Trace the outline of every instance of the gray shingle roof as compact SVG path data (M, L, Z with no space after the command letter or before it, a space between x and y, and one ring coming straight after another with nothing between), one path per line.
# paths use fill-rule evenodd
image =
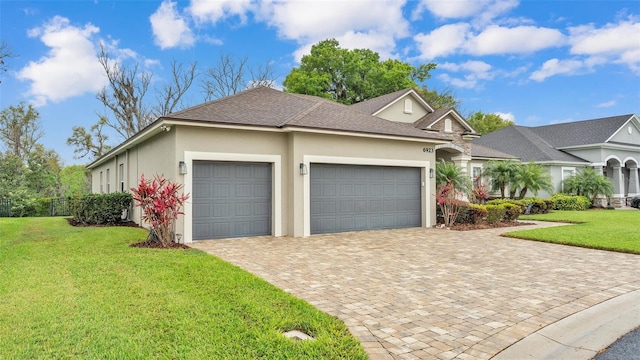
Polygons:
M165 116L166 119L208 122L212 123L283 128L290 127L308 128L357 133L364 133L426 139L435 139L444 140L449 139L438 134L425 132L419 129L373 116L354 109L348 106L325 99L306 95L292 94L265 87L261 87L248 90L229 97L213 101Z
M353 104L349 107L371 115L375 113L395 100L403 96L407 93L411 91L411 89L404 89L388 94L384 95L371 99L358 103Z
M595 144L604 143L634 115L631 114L588 120L534 127L529 128L539 136L543 138L551 145L558 148L581 145Z
M535 161L539 162L546 161L573 162L582 162L587 163L587 161L578 157L572 155L556 149L537 134L530 128L522 126L514 125L484 135L477 139L473 140L472 144L484 146L505 153L514 155L519 158L524 162Z
M514 159L519 157L509 154L490 148L481 145L474 142L470 143L471 157L478 158L503 159Z

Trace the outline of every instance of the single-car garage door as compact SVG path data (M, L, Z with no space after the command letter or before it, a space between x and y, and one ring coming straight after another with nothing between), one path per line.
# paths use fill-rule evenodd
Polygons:
M266 163L194 161L193 172L193 239L197 240L266 235L271 235L272 183L271 163Z
M340 232L360 230L417 227L421 226L421 180L419 168L327 164L314 163L310 164L310 206L311 234Z

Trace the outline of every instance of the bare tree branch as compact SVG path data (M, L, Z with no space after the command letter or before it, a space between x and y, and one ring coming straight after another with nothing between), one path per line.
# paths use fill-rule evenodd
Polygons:
M97 99L101 101L106 107L112 111L116 121L108 121L107 125L111 127L115 130L125 139L130 137L148 125L153 120L150 112L146 107L143 101L148 90L152 75L151 73L138 71L138 62L131 68L127 68L123 65L110 59L103 45L101 45L100 53L98 59L104 70L108 80L108 85L97 94Z
M201 83L203 89L205 93L205 100L208 101L229 96L250 88L261 86L266 86L271 87L275 86L276 77L274 75L272 67L269 63L263 66L258 66L253 68L248 66L248 57L237 57L231 54L221 54L218 63L214 66L209 68L204 75L205 77Z
M7 41L2 40L0 43L0 70L1 72L5 72L9 69L8 68L5 62L5 59L15 58L16 56L11 48L6 42ZM1 84L1 79L0 82Z
M196 63L192 63L188 68L184 69L182 64L177 64L176 60L174 59L171 64L172 70L172 79L171 83L166 84L160 89L156 89L157 95L157 105L154 106L153 111L154 117L159 117L170 113L183 107L181 101L183 96L191 86L196 76Z
M45 135L39 122L39 112L30 104L27 106L23 101L17 106L12 105L0 112L0 139L10 151L10 152L26 161L28 154L32 152L38 141Z
M94 159L102 156L112 148L105 144L109 137L102 132L103 127L108 124L108 120L105 116L101 116L97 124L95 124L91 127L89 132L82 126L73 127L73 135L67 139L67 144L75 147L74 152L74 157L79 159L91 154Z

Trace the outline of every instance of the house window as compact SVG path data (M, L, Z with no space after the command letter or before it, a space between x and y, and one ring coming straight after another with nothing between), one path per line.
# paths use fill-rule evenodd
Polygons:
M100 178L99 176L100 182L100 193L104 193L103 184L104 184L103 173L101 170L100 174Z
M409 99L405 99L404 102L404 113L407 114L412 114L412 101Z
M564 181L574 176L575 176L576 171L575 167L562 167L562 191L564 191Z
M482 167L478 166L473 166L472 169L472 173L474 186L478 187L482 185Z
M444 131L449 133L452 132L452 124L451 119L447 118L446 117L444 124Z
M120 187L120 191L123 192L125 191L124 174L124 164L120 164L119 167L119 175Z
M110 193L110 169L107 169L106 172L106 192L109 193Z

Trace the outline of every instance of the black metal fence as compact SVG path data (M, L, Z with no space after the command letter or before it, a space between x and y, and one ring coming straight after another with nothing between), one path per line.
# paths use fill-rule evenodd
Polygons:
M0 198L0 217L11 217L12 213L11 212L11 203L12 205L11 199L7 198Z
M0 199L0 217L37 217L60 216L70 216L69 203L69 199L65 198L57 198L39 199L25 203L17 203L8 198Z

